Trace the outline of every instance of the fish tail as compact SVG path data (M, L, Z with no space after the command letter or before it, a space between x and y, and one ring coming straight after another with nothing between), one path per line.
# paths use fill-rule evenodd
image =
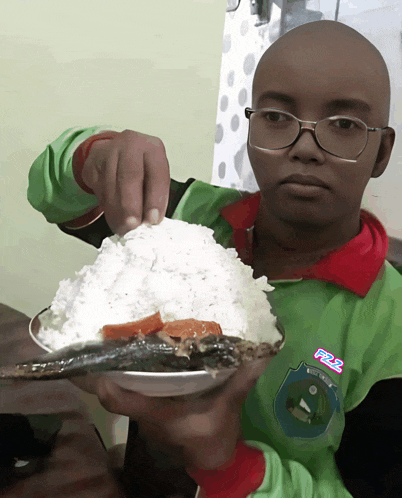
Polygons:
M26 377L27 373L22 371L21 370L21 369L14 365L9 365L11 366L4 366L0 367L0 379L17 379L21 378L25 375Z
M22 368L18 365L14 365L10 366L6 366L0 367L0 379L23 380L53 380L59 378L63 378L63 376L57 373L51 372L37 372Z

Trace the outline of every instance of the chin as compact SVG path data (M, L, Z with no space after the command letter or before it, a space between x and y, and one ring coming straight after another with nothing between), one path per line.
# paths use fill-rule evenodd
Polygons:
M329 225L336 221L336 216L332 209L328 213L328 209L323 209L319 206L315 205L303 206L293 206L289 204L282 209L278 206L272 209L278 218L285 222L299 225L306 228L312 228L316 227L319 228L326 225Z
M318 218L298 216L289 216L287 217L282 217L282 221L292 225L296 226L300 229L302 229L305 231L310 231L316 229L321 229L326 226L332 224L332 220L326 220L322 218L318 219Z

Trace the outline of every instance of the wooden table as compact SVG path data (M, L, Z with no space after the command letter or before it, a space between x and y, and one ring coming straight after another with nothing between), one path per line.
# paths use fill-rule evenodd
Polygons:
M124 496L113 473L108 467L108 456L95 431L86 407L80 397L80 390L66 380L38 381L21 382L0 388L0 413L45 414L58 414L63 423L62 427L57 436L54 450L47 460L44 471L33 475L0 492L0 496L8 498L123 498ZM5 305L0 304L0 365L12 364L41 355L43 351L31 340L28 331L29 317Z

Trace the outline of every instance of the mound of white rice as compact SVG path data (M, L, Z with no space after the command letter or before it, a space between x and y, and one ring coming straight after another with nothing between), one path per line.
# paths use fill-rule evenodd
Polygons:
M241 262L234 249L225 249L214 241L212 230L202 226L165 218L160 224L155 226L143 225L121 237L115 236L104 240L93 265L86 266L76 274L76 278L62 281L49 310L40 316L41 327L38 336L39 340L53 350L78 342L102 339L101 330L105 324L120 324L138 320L160 311L163 322L191 318L219 323L224 334L236 336L254 341L274 343L282 338L275 326L275 318L271 313L271 308L264 291L273 291L265 276L253 280L252 269Z

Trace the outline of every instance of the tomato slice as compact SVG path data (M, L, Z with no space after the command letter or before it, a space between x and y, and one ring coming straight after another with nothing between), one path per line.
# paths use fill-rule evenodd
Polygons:
M163 323L160 312L155 313L155 314L137 321L113 325L105 325L102 330L104 338L108 340L115 339L128 338L140 334L145 335L158 332L163 331L169 336L183 339L187 338L202 337L209 335L222 335L221 327L218 323L211 321L203 321L192 319L187 319L179 320Z
M160 312L155 313L155 314L137 321L121 324L109 325L105 325L102 330L105 339L113 339L128 338L140 334L146 335L160 331L164 325L161 318Z
M220 325L212 321L203 321L192 319L184 319L165 323L162 329L162 331L172 337L188 338L197 336L202 337L209 335L222 335L222 331Z

